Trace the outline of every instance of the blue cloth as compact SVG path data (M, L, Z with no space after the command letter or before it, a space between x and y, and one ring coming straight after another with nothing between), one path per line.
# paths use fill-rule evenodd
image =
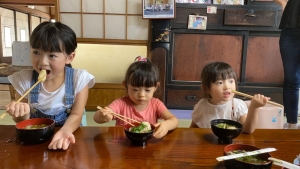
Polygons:
M65 122L69 115L71 111L71 108L74 102L75 97L74 94L74 90L73 79L74 69L73 69L69 67L65 67L65 73L66 71L65 80L65 92L66 90L65 99L65 104L66 106L54 115L48 115L41 111L40 109L34 108L31 109L30 118L49 118L55 120L55 125L58 126L62 126ZM40 90L40 82L30 93L31 104L38 103L38 97ZM33 71L32 81L31 82L31 86L33 86L38 79L38 73L35 71Z
M286 114L287 122L293 124L297 123L298 106L299 100L300 75L300 28L290 28L281 30L280 42L279 40L280 47L280 51L282 59L284 70L284 80L283 95L284 111Z

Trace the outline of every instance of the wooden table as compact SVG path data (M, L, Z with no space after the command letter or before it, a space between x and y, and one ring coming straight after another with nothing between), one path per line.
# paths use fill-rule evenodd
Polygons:
M210 129L200 129L178 128L170 133L162 139L156 139L152 138L145 147L132 146L130 140L127 139L122 127L82 127L75 131L76 143L70 146L68 150L48 150L47 147L50 141L42 144L34 145L26 145L17 140L14 126L8 126L0 125L0 168L28 168L32 169L41 168L56 168L54 169L69 168L91 169L98 168L171 168L209 168L224 169L223 162L217 162L216 157L223 156L223 148L227 145L219 144L217 138ZM254 145L260 148L274 147L279 150L270 153L272 156L286 161L291 162L295 159L296 155L300 153L300 130L269 130L257 129L252 135L242 134L234 140L234 143L249 144ZM281 168L273 165L273 168Z

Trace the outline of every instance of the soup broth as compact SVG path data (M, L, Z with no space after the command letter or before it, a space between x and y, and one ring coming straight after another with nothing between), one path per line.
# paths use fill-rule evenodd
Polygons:
M238 128L237 127L233 125L230 125L226 123L221 123L214 125L219 128L228 129L234 130Z
M37 129L41 128L46 127L46 124L41 124L37 125L30 125L25 127L25 129Z
M254 156L249 156L237 158L235 159L245 162L255 164L264 164L269 162L266 160L264 160L257 155L252 155ZM232 150L234 151L229 151L228 154L229 155L243 153L248 152L244 150Z

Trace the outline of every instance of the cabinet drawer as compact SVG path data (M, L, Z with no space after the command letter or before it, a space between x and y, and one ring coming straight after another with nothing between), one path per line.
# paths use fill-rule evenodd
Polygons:
M183 24L185 25L184 29L188 24L188 19L189 15L197 14L200 16L207 16L207 21L208 19L207 25L207 29L209 29L222 26L223 18L224 9L217 9L217 13L215 14L208 14L206 8L202 9L196 8L176 8L176 18L172 19L171 22L171 27L174 28L178 28L178 24Z
M170 88L167 92L167 104L166 104L168 108L172 108L187 109L192 109L197 102L203 97L203 94L201 90L170 90Z
M248 9L250 10L244 9L227 9L225 10L224 21L224 25L231 25L250 26L276 26L276 11L270 10L262 10Z

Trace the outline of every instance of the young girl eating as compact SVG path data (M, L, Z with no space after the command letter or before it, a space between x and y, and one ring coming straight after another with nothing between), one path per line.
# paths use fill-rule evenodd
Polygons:
M45 81L40 83L26 96L18 103L12 102L6 106L6 110L13 118L16 123L31 118L50 118L56 121L55 122L56 126L62 126L59 131L57 131L48 147L50 149L67 149L70 143L75 143L75 139L73 133L80 125L88 95L88 88L91 88L94 84L94 76L84 70L76 69L69 67L75 56L75 49L77 48L76 35L72 29L65 25L59 22L43 22L35 28L30 37L31 54L30 54L33 70L23 70L8 77L10 82L16 90L16 97L17 101L37 80L41 70L46 70L46 77Z
M112 120L116 120L116 126L124 126L126 123L113 116L112 112L116 113L141 122L144 121L148 122L153 125L158 129L154 132L153 137L160 138L166 135L168 131L176 128L178 124L178 120L165 106L159 99L153 98L154 93L161 83L158 82L159 76L157 67L150 62L145 58L138 57L136 62L132 63L129 67L126 73L125 79L123 82L123 84L127 90L128 96L123 97L116 100L112 102L109 106L99 110L94 114L94 121L98 123L104 123L108 122ZM162 119L164 120L158 123L158 119Z
M267 102L270 98L263 96L265 95L256 94L252 99L248 110L247 106L244 101L236 98L233 98L234 94L231 90L236 90L237 86L237 78L235 72L229 64L222 62L214 62L206 65L203 69L201 75L201 80L202 82L201 89L210 97L201 99L194 107L192 115L192 121L190 127L210 128L211 124L210 125L211 120L216 119L228 119L240 122L243 126L243 132L250 134L254 132L258 120L258 116L257 111L259 107L265 106Z

